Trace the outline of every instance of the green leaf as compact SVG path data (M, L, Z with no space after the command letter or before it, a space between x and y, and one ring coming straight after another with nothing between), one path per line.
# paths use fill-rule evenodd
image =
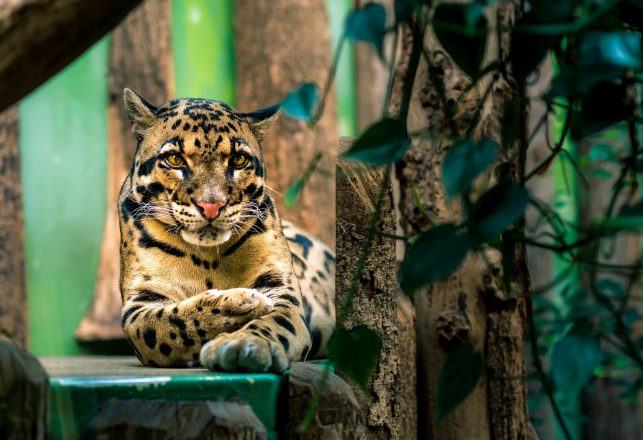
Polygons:
M591 378L595 369L601 364L602 354L598 338L593 335L591 324L584 319L579 319L572 327L565 336L554 344L551 351L551 376L556 386L557 391L567 394L578 394Z
M643 57L641 45L641 35L633 32L612 32L608 33L591 34L586 41L587 43L589 39L591 45L595 44L598 46L601 56L612 64L629 69L639 69L643 68ZM597 40L596 41L590 41L593 39Z
M312 83L304 83L288 94L282 102L281 107L284 112L290 117L308 122L310 121L319 102L319 92L316 84Z
M284 198L284 205L289 208L294 206L299 195L303 189L304 185L304 179L303 177L296 180L286 191Z
M487 137L477 142L467 138L454 146L446 153L444 161L442 165L442 178L447 194L450 198L468 192L471 184L476 177L490 166L494 162L497 152L497 144L492 140Z
M613 173L610 171L600 168L592 170L589 174L593 178L604 180L609 179L613 177Z
M420 213L428 219L430 219L430 217L424 205L421 201L419 194L415 186L411 186L411 193L416 207Z
M586 93L595 84L602 81L611 81L622 76L627 69L643 69L643 57L641 47L641 34L622 32L595 32L586 35L581 39L578 57L578 68L575 75L570 78L581 93Z
M639 201L636 205L627 206L622 209L619 216L607 219L599 223L599 227L611 230L635 230L643 228L643 201Z
M471 210L468 222L469 230L472 234L483 241L488 238L493 237L505 231L507 227L521 218L530 200L528 192L523 186L517 186L504 183L500 183L483 194L474 205Z
M530 12L534 14L534 23L545 24L559 24L567 22L572 18L574 7L576 2L573 0L558 0L554 1L536 1L531 3L531 10Z
M596 133L614 124L627 119L630 115L626 103L626 99L627 90L625 84L618 84L606 82L600 82L594 86L586 96L582 99L582 110L574 112L572 119L571 130L571 135L573 139L579 139Z
M336 327L328 343L328 349L329 359L345 374L352 379L365 390L368 391L367 385L372 372L378 361L381 348L381 339L376 333L365 326L358 326L351 330L344 330Z
M623 298L627 295L621 284L611 279L607 278L600 279L596 283L596 288L602 295L615 298Z
M596 162L618 162L618 158L614 151L613 145L607 144L598 144L591 146L591 147L588 153L589 160L593 163Z
M519 83L524 84L526 79L536 68L541 63L548 51L555 48L560 40L560 36L550 35L543 35L535 36L527 33L517 32L512 35L512 38L509 58L511 62L513 74ZM529 26L541 23L542 10L533 10L523 15L516 23L517 28L523 25Z
M436 405L435 422L439 424L449 413L465 400L468 395L475 389L483 372L483 358L482 354L476 351L470 343L463 343L450 353L440 372L438 385Z
M405 292L410 295L417 289L425 285L439 280L450 274L458 268L471 247L467 237L457 233L456 225L449 223L440 225L421 234L410 247L402 264L401 273L401 284Z
M412 15L414 9L418 7L416 0L395 0L394 5L395 18L397 23L402 23L408 20Z
M627 69L641 70L643 66L643 52L641 48L641 38L640 34L629 32L594 32L582 36L579 43L577 63L569 65L561 64L557 75L552 82L550 89L546 95L546 100L558 96L571 97L588 94L596 84L603 82L611 82L623 76Z
M410 142L402 123L399 119L384 118L371 126L359 137L347 152L342 155L345 160L355 161L359 161L373 165L381 165L395 162L402 158L409 146Z
M383 42L386 32L386 11L384 7L377 3L368 3L360 9L352 11L346 19L345 30L346 37L350 40L355 42L358 41L370 43L377 51L381 58L384 58L383 47Z
M640 0L628 0L620 3L617 12L619 18L633 28L639 31L643 30L643 3L640 2Z
M472 78L477 78L485 50L487 35L487 21L481 9L475 2L471 5L459 4L440 4L436 9L433 20L434 31L440 43L459 67Z
M521 111L519 99L512 99L505 102L503 106L502 125L502 134L501 143L504 150L508 150L512 147L514 142L520 135L522 121L521 118Z
M534 35L530 33L520 32L521 27L532 27L542 25L549 25L567 23L572 18L575 2L570 0L558 0L556 1L541 1L531 2L531 9L520 17L516 24L516 31L512 36L510 55L514 77L523 84L528 76L537 68L550 50L554 50L558 47L561 37L557 35Z

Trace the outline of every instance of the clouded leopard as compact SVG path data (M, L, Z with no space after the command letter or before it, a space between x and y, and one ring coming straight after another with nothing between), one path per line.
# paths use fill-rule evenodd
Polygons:
M122 325L127 338L142 363L151 366L203 366L228 371L282 372L293 361L322 355L334 325L334 292L335 258L330 249L297 227L280 219L264 180L266 174L261 145L263 134L279 116L277 106L243 114L221 102L203 99L176 99L158 107L149 103L128 88L124 90L124 103L138 144L134 162L122 186L120 197Z

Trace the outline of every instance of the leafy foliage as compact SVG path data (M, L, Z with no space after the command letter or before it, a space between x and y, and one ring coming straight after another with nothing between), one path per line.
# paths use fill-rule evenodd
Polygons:
M401 285L409 295L422 286L442 279L458 268L471 247L471 243L466 235L458 233L456 225L450 223L438 226L425 232L418 237L408 251L403 263L401 273Z
M366 130L343 156L346 160L359 161L373 165L382 165L392 163L402 158L409 146L410 142L406 134L404 126L400 120L388 118L384 118L371 126Z
M365 390L368 390L367 385L371 374L378 361L381 345L380 337L374 332L365 326L359 326L351 330L345 330L336 328L328 343L328 347L329 359L343 372L352 379Z
M281 105L282 110L289 116L293 118L302 120L309 123L312 118L319 101L319 91L317 85L313 83L304 83L287 95Z
M602 352L599 341L593 334L591 324L584 319L576 322L565 336L554 344L551 351L551 367L552 377L558 391L569 393L579 393L592 376L596 368L600 365L602 358Z
M370 43L377 51L379 55L383 58L383 40L386 33L386 12L383 6L377 3L368 3L360 9L355 10L347 17L345 29L346 37L350 40Z
M442 173L444 185L448 196L452 197L463 194L469 191L471 184L475 178L489 167L494 161L496 157L497 145L494 141L488 138L485 138L480 141L476 142L471 139L466 139L457 144L448 151L445 157L442 167Z
M463 343L450 353L441 369L439 377L437 395L435 414L435 420L438 424L470 394L475 388L483 372L483 368L484 364L482 355L474 349L470 343Z
M406 155L412 141L427 138L454 143L443 158L441 173L446 196L462 204L461 220L435 225L434 212L422 203L414 187L410 190L425 226L404 239L407 249L400 273L400 283L407 294L444 279L458 269L468 254L492 248L500 251L505 299L521 300L525 293L512 291L517 246L532 246L552 252L565 268L550 283L531 292L532 306L529 313L531 354L537 374L564 434L570 439L563 412L558 408L558 394L577 394L596 375L616 370L632 396L643 387L643 338L633 338L631 329L643 319L633 306L633 291L643 271L642 261L607 263L601 252L626 234L640 234L643 227L643 209L638 189L643 183L642 119L643 49L641 37L643 7L639 1L526 0L524 12L509 27L510 53L487 53L494 59L482 66L490 33L505 30L492 28L486 20L500 2L476 0L467 3L420 0L395 0L393 28L387 28L386 10L373 2L353 11L346 21L345 36L349 41L369 43L389 65L395 62L384 55L383 42L388 32L410 29L414 43L410 60L431 56L420 48L427 32L433 32L447 56L471 79L457 99L448 98L442 89L436 102L448 117L458 114L465 91L488 87L476 104L475 115L480 114L497 80L516 85L517 95L503 105L500 139L472 137L477 119L465 128L447 124L439 128L409 132L406 122L417 67L412 67L404 83L399 117L385 117L364 131L343 158L375 166L392 166ZM553 162L562 166L566 188L578 181L585 191L599 179L611 185L611 195L598 218L570 218L563 208L527 192L529 181L550 171ZM474 389L485 368L482 355L466 342L452 352L441 370L437 396L436 422L442 421ZM379 339L365 328L355 332L334 334L332 355L338 367L365 387L379 350ZM555 77L542 97L549 113L537 126L549 129L546 141L549 152L533 169L523 169L536 132L527 122L528 99L526 88L548 59L553 60ZM493 173L495 183L480 195L472 183L484 172ZM570 141L589 146L578 158L566 148ZM286 198L293 201L305 182L304 178L289 189ZM535 222L526 229L522 220L527 209L533 210ZM551 368L546 372L540 356L549 356ZM366 350L362 360L354 359L359 350ZM354 275L359 281L361 265ZM363 248L370 251L369 239Z
M529 196L527 190L522 186L518 186L502 183L495 186L483 194L471 209L469 221L469 230L483 241L491 238L505 231L508 226L514 223L521 218L529 202Z
M292 185L288 187L284 196L284 205L290 208L294 206L299 195L304 187L305 181L303 177L296 180Z
M471 4L458 4L441 3L436 9L433 22L435 32L441 44L461 69L471 77L476 78L480 70L481 63L484 55L487 38L487 24L486 17L482 14L483 10L476 1Z

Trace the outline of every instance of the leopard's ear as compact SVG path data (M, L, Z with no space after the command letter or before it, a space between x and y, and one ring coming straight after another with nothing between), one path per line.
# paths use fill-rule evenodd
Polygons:
M136 137L142 136L142 132L153 124L156 119L156 115L157 107L148 102L136 93L130 89L125 88L123 94L124 105L129 119L132 125L132 131L138 136Z
M242 116L248 123L254 135L259 142L263 141L264 135L267 131L277 120L281 114L280 105L279 104L247 113L242 114Z

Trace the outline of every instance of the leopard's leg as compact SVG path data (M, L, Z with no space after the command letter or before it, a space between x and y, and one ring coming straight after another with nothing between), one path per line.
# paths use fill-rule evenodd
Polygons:
M226 290L210 290L178 302L173 301L162 294L142 289L130 293L123 308L122 317L123 328L128 340L143 364L151 366L193 366L198 364L199 352L203 344L224 332L234 331L250 321L268 313L273 309L272 300L254 289L237 288Z
M234 332L221 334L203 346L200 357L201 364L211 369L221 369L227 371L243 370L257 372L271 371L280 373L287 368L291 362L300 360L306 357L311 347L310 333L306 325L300 290L296 278L290 274L272 269L258 276L252 286L272 301L274 307L271 312L244 325L241 329Z

